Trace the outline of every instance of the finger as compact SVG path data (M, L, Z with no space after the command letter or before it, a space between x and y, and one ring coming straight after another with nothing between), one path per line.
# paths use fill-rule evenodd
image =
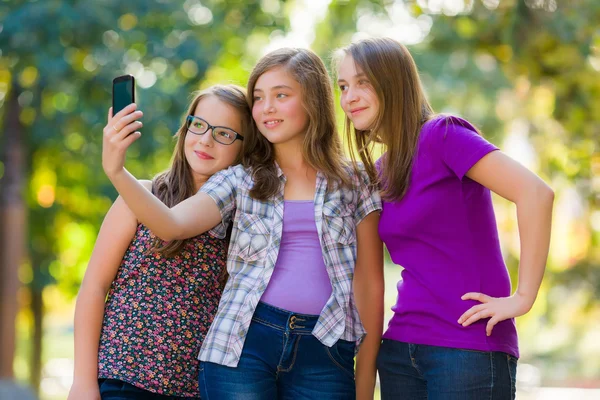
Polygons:
M489 310L485 309L478 312L473 315L462 324L463 328L470 325L481 319L488 318L490 317L491 313Z
M114 114L114 118L119 119L131 113L137 109L137 104L135 103L131 103L125 107L115 115Z
M119 142L123 140L133 133L134 132L142 127L143 125L141 121L135 121L127 125L114 135L114 140L118 141Z
M139 111L130 114L126 116L119 119L114 118L114 125L112 126L112 130L113 130L115 134L119 134L126 126L131 124L143 116L143 112ZM133 131L131 131L127 133L131 133ZM137 129L139 128L134 128Z
M141 132L137 131L131 134L123 141L126 148L128 148L130 145L141 137Z
M108 116L107 120L110 121L110 120L113 116L112 113L113 109L111 106L108 111Z
M486 332L487 336L491 336L494 326L499 322L500 322L500 318L497 316L493 316L488 322L486 326Z
M485 305L483 304L479 304L481 305L474 306L472 307L464 313L462 314L458 321L459 324L461 324L468 319L473 315L478 312L484 309Z
M117 145L120 150L124 150L126 151L132 143L141 137L141 133L139 131L135 131L130 134L122 140L115 143Z
M479 301L483 303L486 303L490 301L491 297L486 295L482 293L472 292L470 292L465 294L460 298L463 300L474 300Z

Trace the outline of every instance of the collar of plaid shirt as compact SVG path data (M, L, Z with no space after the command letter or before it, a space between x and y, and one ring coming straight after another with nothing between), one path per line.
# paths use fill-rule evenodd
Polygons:
M283 191L286 179L281 169L277 167L281 185L280 190L276 197L268 202L255 200L248 195L253 183L250 171L240 166L235 166L212 177L201 189L215 200L223 215L223 226L227 226L230 219L234 219L227 264L230 275L214 320L201 348L199 359L232 367L237 366L254 311L268 284L276 263L282 235L284 198ZM382 209L378 193L372 192L365 184L365 176L358 177L349 166L347 170L353 178L353 189L339 188L328 191L326 177L318 172L314 202L315 220L325 263L332 287L332 293L321 313L312 334L329 348L339 339L360 343L365 333L356 308L352 291L352 282L357 253L356 226L370 212Z

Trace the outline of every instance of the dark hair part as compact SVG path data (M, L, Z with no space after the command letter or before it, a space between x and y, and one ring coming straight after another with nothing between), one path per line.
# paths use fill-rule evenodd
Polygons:
M248 102L252 108L254 101L254 90L257 82L261 75L275 68L282 68L298 82L302 89L302 103L308 116L308 124L303 145L303 155L306 162L313 168L324 174L328 181L328 189L334 182L349 187L350 179L344 167L344 159L341 142L336 126L334 99L331 81L323 62L315 53L307 49L295 48L283 48L269 53L259 60L251 73L248 83ZM248 148L243 163L252 170L254 185L250 192L251 197L261 200L268 200L276 194L280 185L275 165L275 148L259 131L247 139Z

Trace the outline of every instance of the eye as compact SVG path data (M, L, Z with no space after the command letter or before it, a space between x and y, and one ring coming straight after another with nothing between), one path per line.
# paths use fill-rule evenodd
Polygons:
M262 98L259 96L255 95L253 98L253 101L256 102L261 100Z
M218 136L224 138L229 139L233 138L234 135L233 132L223 129L219 129L216 133Z
M349 85L339 85L340 92L341 91L343 92L347 90L348 86Z
M192 124L193 127L199 129L203 129L205 128L205 124L201 121L197 120L194 120Z
M370 84L369 80L365 79L362 79L358 81L359 84L364 85L368 85Z
M287 94L283 93L278 93L276 97L279 98L283 98L288 97Z

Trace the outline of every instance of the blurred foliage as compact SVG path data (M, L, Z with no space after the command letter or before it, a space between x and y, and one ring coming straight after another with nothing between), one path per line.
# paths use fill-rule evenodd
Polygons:
M264 12L260 1L215 1L108 0L84 0L0 1L0 107L13 91L17 91L20 107L20 119L25 128L29 165L27 195L29 212L30 254L37 273L24 273L37 289L55 281L68 293L75 294L82 277L100 223L116 193L104 176L101 166L101 137L111 99L112 78L129 72L136 77L138 105L145 111L143 136L129 154L128 168L137 176L147 178L165 167L172 151L171 135L176 131L193 91L197 90L207 71L215 61L250 68L274 29L286 29L287 17L281 12ZM228 78L244 86L245 75Z
M116 194L101 169L101 136L111 98L111 80L122 73L132 73L137 79L137 102L145 112L143 136L130 151L127 166L137 177L148 178L166 166L172 150L171 135L177 128L192 92L214 82L234 82L244 86L250 69L272 39L288 33L295 6L309 7L310 1L242 0L130 0L126 2L114 0L0 0L0 123L4 124L7 97L17 94L28 154L26 194L29 216L29 261L21 268L21 280L35 291L54 284L67 296L74 296L81 280L101 221ZM327 14L317 24L312 48L328 60L332 50L365 35L388 35L407 43L420 69L428 95L436 111L460 113L480 127L485 136L545 178L557 192L553 242L546 278L534 310L518 322L525 354L541 360L567 360L565 365L556 367L550 377L600 374L600 349L591 338L600 327L600 235L600 24L600 2L593 0L466 0L331 0ZM499 200L497 211L504 253L515 282L519 253L514 207ZM0 179L5 168L0 161Z

